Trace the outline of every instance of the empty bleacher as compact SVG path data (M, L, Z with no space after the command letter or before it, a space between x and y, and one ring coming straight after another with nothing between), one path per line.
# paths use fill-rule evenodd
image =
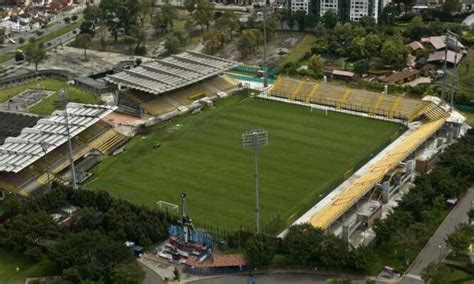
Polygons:
M39 116L19 114L20 113L4 112L0 111L0 146L4 141L8 137L14 137L19 135L22 129L26 127L30 127L36 124L36 121L40 118Z
M183 106L187 106L199 99L214 95L219 92L225 92L234 89L240 85L239 82L225 75L221 75L212 78L208 80L202 81L189 86L160 95L159 96L143 92L137 91L123 92L122 95L126 97L131 102L141 107L144 112L153 116L159 116L175 110Z
M110 129L101 135L96 139L89 144L90 147L99 151L104 154L107 154L114 150L118 147L122 145L126 141L126 137L113 129Z
M448 116L447 112L435 104L430 102L398 96L386 95L379 93L322 83L306 79L304 80L298 80L288 77L280 76L276 81L269 95L307 103L310 103L334 107L340 109L352 110L366 113L370 115L376 115L386 117L392 119L399 119L407 121L412 121L422 116L431 120L435 120Z
M208 84L221 91L228 91L233 89L239 86L240 84L241 83L228 76L222 75L224 76L218 76L213 78L206 82L208 83Z

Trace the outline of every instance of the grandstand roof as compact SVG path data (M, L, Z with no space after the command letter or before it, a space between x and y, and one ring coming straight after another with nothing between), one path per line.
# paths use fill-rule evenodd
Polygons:
M4 144L0 146L0 171L17 173L29 166L46 154L52 151L63 144L67 141L64 111L55 111L50 117L38 120L36 124L32 127L27 127L22 130L19 136L6 138ZM95 105L90 105L74 103L69 103L67 106L71 138L75 136L94 124L102 118L112 112L116 108L107 106ZM43 149L42 144L47 146L46 153Z
M226 70L238 66L237 62L232 61L191 51L187 51L180 54L170 56L163 59L144 63L140 66L111 75L107 76L105 80L113 84L157 95L177 89L206 79L219 74Z

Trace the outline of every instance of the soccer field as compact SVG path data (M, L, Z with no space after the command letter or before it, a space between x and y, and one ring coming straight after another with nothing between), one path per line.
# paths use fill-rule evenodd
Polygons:
M242 148L241 135L247 129L263 128L268 131L269 145L260 151L260 198L262 227L277 216L281 219L279 229L293 221L334 188L346 173L368 159L403 131L403 127L396 124L331 112L326 116L324 112L309 109L304 107L235 95L196 115L187 115L171 121L158 124L145 136L137 136L127 144L125 153L105 159L95 170L96 175L87 187L91 189L103 189L118 197L148 206L154 206L158 200L179 204L179 192L187 192L188 212L195 222L229 230L242 227L250 230L254 229L254 152ZM153 147L159 143L161 147Z

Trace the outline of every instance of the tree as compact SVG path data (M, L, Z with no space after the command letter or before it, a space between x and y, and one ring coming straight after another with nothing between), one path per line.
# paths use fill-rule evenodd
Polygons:
M449 234L446 240L446 244L451 248L456 255L460 255L467 250L471 242L474 237L474 226L469 224L460 224L453 233Z
M164 45L167 52L171 54L176 53L179 49L180 44L180 40L174 35L170 35L166 37Z
M134 264L135 260L131 250L120 241L116 241L107 236L96 231L84 231L82 232L68 235L65 239L59 242L50 252L50 258L57 266L62 271L74 271L74 277L79 277L83 281L94 281L105 280L106 283L118 283L111 280L112 277L123 277L128 276L128 272L135 274L135 269L126 266Z
M93 22L87 21L83 21L81 24L80 28L80 32L81 34L84 33L90 34L93 37L95 34L95 26Z
M224 35L227 35L231 40L233 37L233 33L239 30L240 28L240 22L238 18L234 12L232 11L226 11L226 12L216 20L216 25L215 25L218 30L222 31Z
M166 4L161 7L161 15L165 24L168 28L169 25L170 31L173 27L174 25L174 19L178 18L177 17L177 8L169 4Z
M184 0L184 4L183 5L186 10L190 13L193 13L194 9L195 11L196 4L196 0Z
M323 75L323 63L321 57L318 55L312 55L309 60L308 65L308 69L314 72L315 76L320 77Z
M100 32L100 36L99 41L102 51L105 51L107 44L107 38L106 31L105 29L101 29Z
M130 264L122 264L118 265L113 269L110 277L111 279L111 283L124 284L139 284L143 283L145 276L145 272L138 263L134 262Z
M98 6L96 5L87 5L85 9L83 11L83 17L85 22L96 23L97 23L98 20L100 16L100 11Z
M424 283L437 284L442 284L449 283L450 281L451 270L447 265L439 263L434 263L434 262L429 264L429 265L425 267L422 273L422 279L426 282Z
M82 48L83 48L84 52L84 61L88 61L87 54L87 48L90 46L91 42L91 35L87 33L82 33L77 36L75 43L77 47Z
M201 30L204 31L204 26L208 29L209 29L209 25L211 20L214 13L214 9L210 2L206 0L199 0L197 4L196 10L193 16L196 22L201 26Z
M365 38L365 48L368 54L369 54L372 56L378 55L380 53L380 49L382 42L379 35L375 33L369 33Z
M451 14L457 12L459 12L461 8L461 2L458 0L447 0L443 3L442 8L442 10L446 13Z
M40 43L32 43L28 45L27 45L24 50L26 59L28 62L35 64L35 72L39 71L38 70L38 65L47 58L47 54L43 47L44 46Z
M353 38L348 47L347 48L347 52L352 60L356 60L366 58L368 54L366 47L365 38L366 37L362 37L358 36L354 38Z
M214 29L209 29L208 31L203 34L203 42L205 46L209 53L214 54L217 50L223 46L224 40L224 34L221 32Z
M139 13L139 5L138 1L134 0L101 0L99 6L100 14L100 18L104 21L115 41L117 41L119 35L123 33L130 35L130 31L137 22L137 16Z
M388 38L384 41L381 52L381 57L384 63L389 65L393 65L397 68L402 68L406 65L406 61L408 54L407 47L403 43L402 39L398 36L395 36Z
M243 58L244 58L253 53L263 40L261 31L257 29L248 29L250 30L245 30L240 37L238 42L237 45Z
M305 31L306 27L306 12L301 10L294 12L294 16L298 25L298 30L301 31Z
M40 258L41 250L39 254L37 249L45 242L56 239L59 235L58 227L53 221L50 215L43 211L38 212L32 212L24 214L19 214L14 217L3 226L5 230L1 231L0 238L0 244L5 247L12 249L22 254L28 252L34 252L35 258Z
M276 252L276 240L272 238L261 235L258 235L248 240L246 247L246 253L247 269L252 270L255 268L260 268L268 266L271 262Z
M367 30L369 30L373 32L376 31L377 27L377 23L374 17L370 16L362 16L359 22L362 27Z
M365 74L367 74L368 71L370 66L369 61L370 60L365 59L361 59L355 62L354 63L354 71L355 73L360 75Z
M138 17L140 21L141 25L141 27L144 27L144 23L147 17L150 15L151 11L151 4L149 0L138 0Z
M418 16L413 17L411 21L410 22L409 27L406 31L406 36L413 40L418 40L423 36L427 34L427 32L422 17L418 15Z
M336 14L331 10L329 10L323 15L322 20L322 21L327 29L333 29L335 26L337 22L338 18Z
M474 208L471 208L469 212L468 213L469 220L471 223L474 219Z

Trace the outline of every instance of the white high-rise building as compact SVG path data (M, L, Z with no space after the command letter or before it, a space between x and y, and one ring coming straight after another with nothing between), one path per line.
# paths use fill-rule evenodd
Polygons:
M378 0L346 0L342 1L338 0L323 0L315 1L311 2L310 0L291 0L291 10L294 12L301 11L305 11L306 14L308 14L311 8L310 7L311 3L318 5L320 5L319 9L319 13L321 17L327 12L331 10L336 14L352 21L358 21L364 16L373 16L377 21L378 15Z
M378 16L378 1L376 0L370 1L372 0L350 0L350 11L349 20L354 21L358 22L362 17L366 16L370 16L374 17L377 22ZM372 5L372 7L369 6Z
M326 12L331 10L336 14L338 14L338 0L321 0L320 3L320 16L323 16Z
M306 14L310 13L309 12L309 0L291 0L291 10L294 12L301 11L305 11Z

